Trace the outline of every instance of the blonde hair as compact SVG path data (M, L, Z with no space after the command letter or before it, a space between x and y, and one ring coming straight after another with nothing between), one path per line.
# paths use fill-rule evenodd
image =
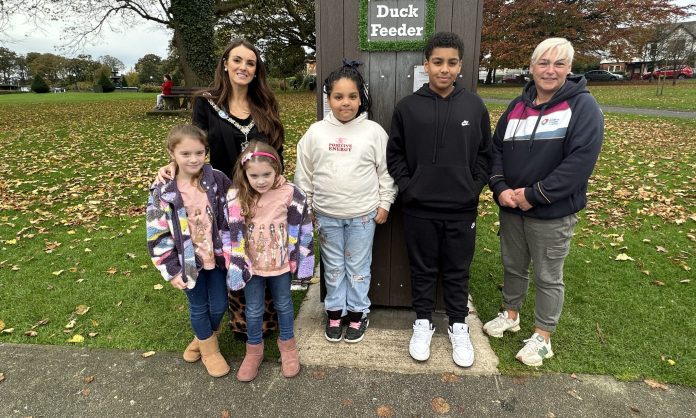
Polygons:
M539 43L533 52L530 61L531 65L535 64L546 54L550 52L555 52L558 59L567 59L569 65L571 65L574 57L574 49L571 43L566 38L548 38Z
M197 140L204 146L207 154L209 150L208 144L207 135L203 130L194 125L188 124L178 124L171 128L165 140L165 146L170 155L173 154L175 147L186 138ZM199 172L192 180L196 183L201 174ZM178 174L178 167L177 165L175 174ZM171 162L175 162L173 158Z
M271 188L277 188L279 177L282 172L282 168L278 154L275 148L264 142L257 140L252 140L247 147L239 156L234 169L233 185L237 189L238 193L237 197L240 203L242 215L244 216L247 223L250 222L254 215L257 202L260 194L251 186L246 175L245 167L248 167L248 162L265 162L269 163L275 173L275 183Z

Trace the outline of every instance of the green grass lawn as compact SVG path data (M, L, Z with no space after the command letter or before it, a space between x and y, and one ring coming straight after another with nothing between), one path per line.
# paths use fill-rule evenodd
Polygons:
M144 117L154 104L155 94L63 94L0 96L0 329L0 342L31 343L181 352L191 337L185 296L165 283L150 262L145 245L144 209L148 186L156 169L167 161L163 143L168 127L186 118ZM610 374L625 379L650 378L666 382L696 386L696 327L690 316L695 299L694 267L696 232L696 195L694 191L696 160L696 121L612 115L606 115L606 141L590 187L590 206L582 212L566 267L566 304L553 344L556 358L546 362L540 371ZM479 316L484 320L494 317L500 306L501 270L496 232L497 210L486 191L482 201L476 257L473 265L471 289ZM314 93L279 94L287 136L286 159L288 172L294 172L294 145L315 118ZM504 373L523 374L531 371L513 359L523 340L531 334L533 295L532 291L522 312L523 332L491 341ZM221 345L226 355L240 356L244 348L226 332ZM490 106L493 122L501 115L504 106ZM79 334L85 342L70 343Z
M662 95L656 95L657 89L657 83L647 81L608 85L597 82L588 85L589 90L601 105L625 107L646 108L688 111L696 111L696 79L692 80L678 80L675 86L671 85L671 80L667 80L662 89ZM518 96L522 89L522 85L479 85L476 90L480 96L486 98L512 99Z

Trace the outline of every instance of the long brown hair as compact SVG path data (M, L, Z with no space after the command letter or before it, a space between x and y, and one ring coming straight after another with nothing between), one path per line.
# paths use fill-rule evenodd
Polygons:
M264 142L257 140L252 140L247 147L241 154L235 163L235 167L233 181L233 185L238 191L238 199L240 203L242 214L248 224L255 214L256 204L260 195L250 184L247 178L245 168L249 162L266 162L270 164L275 173L275 184L271 187L276 189L282 171L282 167L276 149ZM273 155L273 158L266 155L257 155L260 153Z
M243 46L255 53L257 63L255 75L248 87L247 95L249 100L251 115L259 131L269 139L269 143L273 148L278 149L284 144L284 129L279 116L279 105L273 93L267 83L265 66L258 51L254 45L242 38L234 40L228 44L222 56L217 63L214 80L210 87L200 93L208 93L212 99L219 107L227 109L229 100L233 93L232 86L228 75L225 71L225 65L231 50L239 46Z
M186 138L194 139L200 141L205 148L207 156L209 149L206 132L194 125L188 124L179 124L172 127L169 132L165 141L165 146L170 155L172 155L176 146ZM202 170L197 175L192 178L193 184L198 184L198 180L202 174ZM179 169L177 165L175 175L178 174Z

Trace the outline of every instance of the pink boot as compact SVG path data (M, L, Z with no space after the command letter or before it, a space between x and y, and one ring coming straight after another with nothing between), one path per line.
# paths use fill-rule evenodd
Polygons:
M285 341L277 340L277 342L281 356L281 363L282 375L287 378L291 378L297 375L300 371L300 366L298 350L295 338Z
M255 379L257 375L259 367L263 360L264 344L263 341L261 344L255 345L246 344L246 353L244 358L237 373L237 379L242 382L249 382Z

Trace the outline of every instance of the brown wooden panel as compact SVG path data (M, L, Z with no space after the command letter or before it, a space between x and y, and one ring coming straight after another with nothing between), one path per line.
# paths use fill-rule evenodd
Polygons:
M350 59L358 59L364 62L369 59L369 55L360 51L359 46L359 2L352 0L344 1L343 19L344 17L343 35L344 43L343 56Z
M372 255L373 259L371 267L371 282L369 296L372 304L386 306L390 305L389 301L391 269L391 253L390 255L392 219L384 224L377 226L374 239Z
M452 23L453 17L452 13L453 1L455 0L439 0L437 3L437 10L435 22L435 32L452 32ZM462 0L457 0L458 2Z
M316 44L315 56L316 60L316 77L317 87L315 92L316 94L316 119L320 121L323 110L322 107L322 99L321 76L323 68L323 62L321 54L323 50L321 26L322 16L320 0L315 0L315 22ZM322 300L323 302L323 295Z
M388 132L395 101L395 94L396 76L395 72L396 62L396 52L374 52L370 54L370 92L372 99L372 119L377 122Z
M452 12L452 31L458 34L462 39L464 43L464 48L463 61L460 81L465 87L471 91L475 91L478 78L478 69L480 40L480 31L481 27L479 22L482 17L482 5L479 7L480 0L461 0L454 2Z
M359 2L352 0L344 1L344 44L343 57L354 60L358 60L364 63L359 69L369 87L370 82L369 78L370 58L369 52L364 52L359 49Z
M403 216L401 211L401 207L398 197L396 202L392 207L390 214L392 220L391 239L391 274L390 289L389 306L398 306L411 307L411 286L409 262L405 241L403 225Z
M479 0L477 2L477 16L475 34L475 52L474 59L470 64L472 67L472 86L471 91L476 92L478 84L479 60L480 56L481 42L481 36L483 20L483 8L484 6L483 1Z
M317 51L318 62L320 60L322 65L317 70L317 82L320 91L322 86L324 80L334 69L338 68L343 57L344 45L344 19L343 8L344 0L322 0L318 2L321 16L320 29L316 36L321 39L321 50ZM318 109L318 119L323 119L323 113L322 104L321 91L319 92ZM354 0L347 0L351 4ZM357 25L355 29L357 32Z
M395 103L413 93L413 79L414 65L423 65L423 56L422 52L398 52L397 54L396 69L396 80Z

